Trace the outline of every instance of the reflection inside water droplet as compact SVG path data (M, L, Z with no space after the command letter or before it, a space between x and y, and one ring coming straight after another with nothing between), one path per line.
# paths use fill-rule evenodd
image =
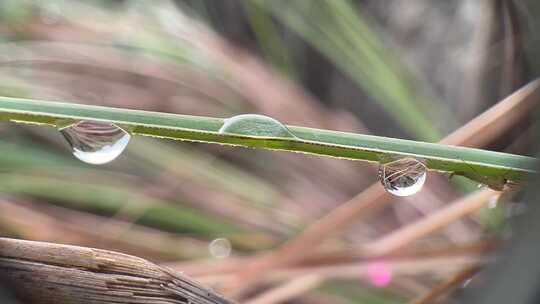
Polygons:
M425 183L427 172L426 166L421 162L413 158L404 158L392 162L380 165L378 177L387 192L397 196L410 196L420 191Z
M242 114L244 115L239 115L226 119L218 133L227 134L247 135L250 136L267 137L290 138L295 137L284 124L273 118L267 116L255 114Z
M129 133L120 128L114 124L94 121L80 121L80 122L60 130L60 131L72 148L73 153L75 157L84 162L91 164L105 164L117 158L125 149L131 137Z
M230 255L232 250L232 246L229 240L225 238L219 238L215 239L210 243L208 248L211 255L215 258L226 258Z

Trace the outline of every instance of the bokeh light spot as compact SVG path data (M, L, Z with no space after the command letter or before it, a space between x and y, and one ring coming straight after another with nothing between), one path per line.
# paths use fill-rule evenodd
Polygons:
M369 282L373 285L377 287L385 287L391 282L392 278L392 273L390 267L386 263L382 262L375 262L367 266L367 275Z

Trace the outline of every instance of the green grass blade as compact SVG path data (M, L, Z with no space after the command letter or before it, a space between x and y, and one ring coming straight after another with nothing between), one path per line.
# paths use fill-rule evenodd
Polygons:
M24 195L47 200L61 206L109 216L113 216L119 212L130 217L137 218L138 223L176 233L203 235L209 237L228 237L240 250L255 250L274 246L276 240L269 235L263 233L250 231L233 223L182 205L137 193L133 188L120 185L109 186L105 184L94 184L75 180L66 176L39 176L36 172L28 173L17 173L11 172L7 174L0 174L3 181L0 185L0 192L5 193Z
M269 15L258 6L251 2L251 0L242 0L240 2L246 14L249 23L259 43L262 52L267 60L284 74L294 79L296 75L294 68L294 63L283 42L278 30Z
M536 159L529 157L469 148L366 135L292 126L287 127L272 119L256 115L246 115L236 119L232 127L236 134L218 133L226 119L113 108L36 100L0 97L0 118L7 121L65 126L66 121L91 120L109 122L122 126L134 134L173 139L244 146L249 147L291 151L373 162L387 161L399 157L414 157L425 161L427 167L432 170L447 172L468 177L481 183L496 187L507 180L516 181L523 180L528 173L534 172Z
M449 111L443 103L432 99L430 103L436 102L436 106L430 107L434 110L428 113L424 110L426 103L414 90L404 79L410 78L386 50L361 17L356 8L347 1L340 0L323 2L315 4L308 1L270 1L250 0L255 4L259 6L315 47L341 70L360 86L372 97L408 132L412 135L423 140L434 141L440 139L440 133L434 126L436 121L448 121L452 119Z

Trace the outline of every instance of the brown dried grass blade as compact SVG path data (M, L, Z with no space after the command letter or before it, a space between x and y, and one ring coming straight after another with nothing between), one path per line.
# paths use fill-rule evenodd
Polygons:
M324 240L334 235L356 221L371 214L391 202L391 198L378 183L375 183L322 218L313 223L299 235L276 250L262 258L253 262L231 282L224 287L224 292L240 296L255 286L263 273L274 267L293 264L301 260L316 248ZM540 80L535 80L517 91L440 141L444 144L478 147L491 141L510 127L521 118L529 114L530 110L537 104L540 94Z

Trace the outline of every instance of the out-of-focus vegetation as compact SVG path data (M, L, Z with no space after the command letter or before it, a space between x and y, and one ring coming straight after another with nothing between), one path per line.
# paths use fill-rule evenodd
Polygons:
M289 124L432 141L437 140L527 83L520 15L512 1L388 1L200 1L27 1L3 0L0 5L0 95L55 100L193 115L228 117L243 113L261 113ZM303 155L174 142L134 137L124 155L109 165L94 167L75 161L59 132L52 129L3 123L0 129L0 231L3 236L68 243L122 251L174 267L218 289L260 254L278 247L376 181L375 169L362 163ZM483 263L500 239L510 234L505 221L522 209L519 193L497 202L493 196L457 217L388 256L367 259L359 248L442 210L463 195L463 188L434 173L421 193L405 199L395 199L391 205L349 227L346 231L313 245L313 258L283 269L271 269L259 274L262 285L249 297L274 304L264 294L309 275L318 276L308 284L293 284L290 303L404 303L420 298L467 267ZM521 122L494 139L485 148L526 155L533 128L530 120L522 117ZM209 255L208 245L216 237L231 240L232 256L221 260ZM379 285L382 263L389 275L387 284Z

